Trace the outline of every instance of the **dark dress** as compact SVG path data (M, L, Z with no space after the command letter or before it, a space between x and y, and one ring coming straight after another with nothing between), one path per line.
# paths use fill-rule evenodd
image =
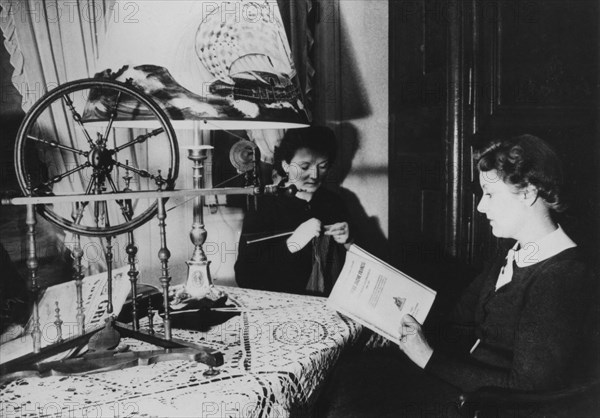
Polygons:
M577 248L571 248L535 264L520 268L515 263L511 282L495 291L495 286L505 254L493 261L490 268L476 278L466 290L447 322L430 327L426 322L427 338L434 348L434 352L425 368L426 373L411 362L395 344L383 349L349 353L338 365L320 405L321 417L392 417L405 416L456 417L459 393L486 386L496 386L518 389L546 389L562 387L583 373L577 365L591 367L590 358L598 353L589 352L587 359L584 354L590 336L582 330L597 294L593 273L582 260ZM471 356L469 352L478 338L482 340ZM509 415L514 412L509 406L503 405Z
M593 300L595 285L592 272L582 260L578 248L569 248L547 259L525 267L518 267L514 262L512 281L495 291L495 285L504 260L500 257L488 271L474 280L463 295L454 312L450 331L445 335L461 335L451 341L442 339L440 348L435 350L426 367L427 371L465 390L486 386L496 386L514 389L539 390L555 388L567 385L572 378L573 362L586 345L583 328ZM477 339L482 340L470 356L469 351Z
M313 246L310 242L301 250L295 253L290 253L285 242L290 235L256 243L248 244L247 239L258 236L266 236L280 232L293 231L302 223L312 218L318 218L324 226L347 220L346 209L340 197L334 193L321 187L315 193L309 203L296 197L282 196L263 196L259 202L258 211L249 212L244 220L235 268L236 282L240 287L300 294L306 293L306 288L313 269ZM325 282L325 294L329 293L343 263L345 252L344 246L331 241L324 255L323 271Z

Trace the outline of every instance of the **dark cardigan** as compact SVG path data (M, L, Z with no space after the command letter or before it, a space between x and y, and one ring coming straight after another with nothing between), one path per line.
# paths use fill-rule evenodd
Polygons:
M499 271L504 262L503 257L496 260L488 271L480 275L467 289L454 311L452 326L461 336L436 348L425 369L446 381L465 390L471 390L485 386L495 386L518 389L545 389L563 386L569 381L573 361L583 350L582 327L594 294L593 275L581 259L577 248L571 248L540 262L520 268L515 263L512 282L494 291ZM470 356L469 351L477 339L482 340Z
M257 234L266 235L293 230L306 220L316 218L322 222L323 226L348 220L345 207L340 197L334 193L321 187L315 193L309 203L296 197L280 196L263 196L259 202L258 211L248 213L244 220L235 268L236 282L241 287L292 293L306 293L307 283L310 277L313 265L312 247L311 242L301 250L293 254L288 250L286 242L288 236L251 244L247 244L246 239L248 235ZM336 260L325 266L326 294L330 291L339 271L337 267L343 260L345 253L344 247L332 241L328 260Z

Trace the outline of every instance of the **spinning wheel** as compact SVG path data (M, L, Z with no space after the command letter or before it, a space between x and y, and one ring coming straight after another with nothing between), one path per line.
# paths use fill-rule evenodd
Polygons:
M86 79L66 83L44 95L28 112L18 132L15 149L16 174L22 191L28 196L54 196L76 194L99 194L133 191L156 190L157 184L164 189L172 189L178 174L179 154L175 132L165 112L148 96L127 84L108 80ZM140 199L132 201L116 200L56 203L52 205L39 205L38 210L42 216L63 228L77 234L100 237L112 236L128 232L150 220L157 212L157 202ZM132 129L119 135L111 135L123 124L122 120L138 114L150 115L143 120L144 129Z
M130 85L108 80L87 79L67 83L44 95L28 112L17 134L15 161L19 184L26 196L27 213L28 267L34 303L31 324L33 352L0 364L0 381L15 378L28 373L41 376L59 369L78 373L126 367L144 363L146 358L172 359L179 357L206 363L210 368L204 373L212 375L218 372L211 367L223 365L223 354L210 348L172 339L169 303L169 252L166 241L166 194L172 193L177 175L179 150L174 130L165 113L153 100ZM42 346L38 300L35 205L40 213L50 221L75 234L76 243L73 249L76 302L77 333L63 340L59 307L56 301L57 342ZM154 333L150 314L150 330L146 332L139 329L136 304L137 290L136 248L133 230L157 214L161 248L158 254L161 265L161 282L164 312L163 316L164 338ZM88 330L83 305L82 254L79 235L106 238L107 284L107 299L95 308L94 316L108 314L106 325L101 329L94 327ZM112 275L112 237L124 233L128 235L127 247L133 318L131 326L117 322L113 314ZM156 357L156 352L134 352L121 356L116 347L123 335L167 348ZM56 354L75 347L77 353L87 343L89 351L81 357L65 359L44 365L43 361ZM131 130L114 134L120 126L127 127Z

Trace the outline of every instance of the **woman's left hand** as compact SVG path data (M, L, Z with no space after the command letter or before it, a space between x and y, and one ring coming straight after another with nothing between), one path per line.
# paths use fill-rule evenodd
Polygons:
M429 345L426 340L420 323L410 314L403 315L400 331L399 347L412 361L420 367L424 368L431 357L433 353L433 349Z
M349 230L349 226L347 222L341 222L330 225L326 225L324 228L324 234L332 236L337 243L344 244L348 241L350 234Z

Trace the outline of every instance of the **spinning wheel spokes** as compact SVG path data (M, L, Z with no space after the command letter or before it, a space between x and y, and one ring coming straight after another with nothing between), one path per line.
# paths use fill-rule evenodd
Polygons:
M172 189L177 176L179 154L175 133L166 115L156 103L129 85L112 81L91 79L67 83L48 93L33 106L26 116L18 132L15 150L15 159L19 184L25 194L32 196L46 195L93 194L117 193L126 190L155 190L158 172L171 173L165 188ZM77 234L92 236L113 236L129 231L151 219L156 212L156 201L141 199L136 201L110 200L98 202L79 202L74 207L69 203L37 207L43 216L62 227ZM138 110L153 117L144 121L144 128L124 130L119 128L128 126L122 122ZM125 184L119 184L120 176L125 180Z
M36 192L43 188L47 187L56 183L57 183L63 179L90 166L91 165L87 162L80 165L61 174L57 175L35 187L30 189L32 192Z
M107 125L104 136L104 138L108 138L110 131L115 120L118 114L118 109L121 98L122 91L118 91L117 97L115 101L115 105L110 113L109 122Z
M163 128L158 128L146 134L140 135L138 137L131 141L122 145L111 150L112 153L116 153L126 148L136 144L145 142L147 139L155 136L165 131L164 130Z
M73 102L69 96L66 94L61 97L67 105L69 109L72 114L73 118L81 128L87 140L89 145L93 148L94 144L88 132L84 126L82 122L82 118L75 108Z
M117 161L114 161L116 165L120 167L131 171L137 174L142 177L151 179L155 179L156 177L148 172L148 171L142 169L138 169L127 164L124 164Z
M88 157L88 152L70 147L62 144L60 144L32 136L33 135L28 135L27 138L47 145L53 147L72 152L76 154L83 155L84 157Z

